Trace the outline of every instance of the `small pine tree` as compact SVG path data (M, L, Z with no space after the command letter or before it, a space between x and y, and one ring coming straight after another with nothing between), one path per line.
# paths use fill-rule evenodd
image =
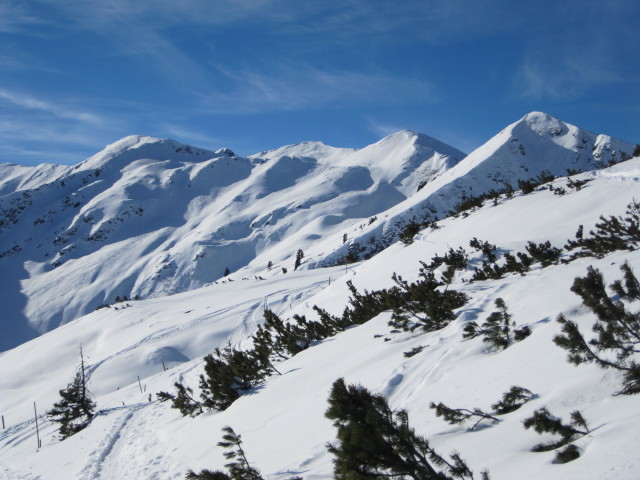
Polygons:
M640 393L640 365L634 358L640 351L640 312L633 313L628 311L622 300L631 301L640 300L640 285L629 264L625 263L621 268L624 274L624 278L613 283L612 288L621 300L614 300L607 294L602 274L596 269L589 267L586 277L579 277L575 279L571 290L582 298L582 302L598 317L592 328L597 336L587 341L575 322L566 319L561 313L556 320L562 325L562 334L554 337L554 343L569 352L568 361L576 365L584 363L594 363L602 368L613 368L624 373L623 387L619 394L633 394Z
M496 261L497 257L496 258L495 252L497 248L496 246L486 241L481 241L475 237L470 241L469 245L473 248L483 253L487 261L492 263Z
M172 407L178 409L183 416L196 416L203 413L202 403L193 398L193 392L191 388L185 386L179 382L175 382L174 385L178 391L175 395L162 391L156 394L157 397L160 402L171 401Z
M451 425L462 425L473 418L476 422L471 426L469 430L474 430L484 421L489 421L496 423L501 420L477 408L471 410L463 408L457 409L451 408L445 405L441 402L437 404L431 401L430 408L434 409L437 417L441 417Z
M406 225L398 235L399 238L404 244L409 245L413 243L415 236L420 232L421 225L415 222L416 221L411 221Z
M298 269L302 263L303 257L304 259L304 254L302 250L303 249L298 249L298 250L296 254L296 258L294 267L294 271Z
M512 386L510 390L504 393L502 399L496 403L492 405L492 407L497 415L501 415L513 412L532 399L534 395L531 391L525 388L517 386Z
M451 408L441 403L436 404L431 401L430 408L435 409L436 417L441 417L451 425L462 425L473 418L475 422L469 430L475 430L482 421L489 421L496 423L501 420L494 416L477 408L472 410L463 408L457 409ZM508 392L504 393L502 399L496 403L492 405L496 415L502 415L516 410L530 400L533 396L532 392L527 389L521 387L513 386Z
M338 445L328 444L327 448L334 456L334 479L339 480L364 479L381 480L391 478L407 478L415 480L435 480L474 479L473 473L457 453L453 453L449 462L433 450L426 439L418 434L409 426L408 415L405 410L394 411L390 409L384 396L371 393L363 387L354 385L347 386L343 379L338 379L333 385L328 401L329 406L325 414L338 430ZM490 477L484 471L481 477L486 480Z
M242 447L241 438L231 427L227 426L222 429L224 433L222 442L218 442L218 446L222 447L228 450L223 456L232 462L225 465L229 472L229 477L233 480L264 480L260 473L256 468L251 466Z
M186 475L186 480L264 480L259 470L251 465L242 446L241 436L237 434L231 427L227 426L222 429L224 433L221 441L217 445L227 450L224 454L225 458L232 461L225 465L228 473L217 471L203 470L198 474L190 470ZM285 480L302 480L302 477L290 477Z
M226 267L224 271L223 276L226 277L229 275L230 275L231 271L230 271L229 267Z
M46 413L53 421L60 424L59 430L60 438L63 440L87 427L93 417L96 406L87 387L88 381L86 377L86 372L82 350L80 349L81 363L72 382L70 382L66 389L60 390L59 393L62 398L54 404L53 408Z
M538 434L549 433L560 435L561 439L553 442L538 444L532 448L532 451L541 452L553 450L567 445L574 440L590 433L587 423L582 414L577 410L571 413L571 422L568 424L564 424L561 419L550 414L546 407L535 410L532 416L524 420L523 423L525 429L533 428ZM565 449L557 454L556 461L559 463L566 463L566 458L570 452ZM573 453L579 454L576 449Z
M526 250L534 261L539 261L544 268L553 264L557 264L562 253L561 250L551 245L550 240L539 244L529 241L526 247Z
M453 290L441 291L437 288L443 284L435 279L434 273L430 270L428 266L423 263L419 275L420 279L414 283L409 283L394 273L392 277L397 286L387 292L387 305L393 309L392 319L389 323L390 326L407 331L413 331L419 328L426 332L435 331L443 328L457 317L453 310L464 306L468 299L464 293Z
M470 339L483 335L483 341L489 343L494 348L498 350L504 350L515 340L517 341L527 337L530 331L527 327L514 330L515 323L511 319L511 315L508 311L505 303L502 298L497 298L494 303L499 310L490 314L486 321L479 327L476 322L469 322L464 329L463 338Z

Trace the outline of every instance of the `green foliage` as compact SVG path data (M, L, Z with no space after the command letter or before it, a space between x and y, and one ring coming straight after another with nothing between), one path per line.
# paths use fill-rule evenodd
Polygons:
M537 177L526 180L518 180L518 188L521 190L523 194L527 194L531 193L539 186L549 182L553 181L556 177L547 170L543 170Z
M564 449L557 451L555 459L555 463L562 464L567 463L576 459L580 457L580 452L578 448L573 444L569 444Z
M464 196L459 203L454 206L454 210L449 212L449 215L455 216L462 213L462 214L467 215L470 210L474 210L479 208L488 200L494 200L494 204L504 194L507 198L511 198L513 194L513 188L510 184L505 183L503 188L498 190L492 189L490 191L474 196Z
M568 361L576 365L584 363L594 363L602 368L613 368L624 373L623 387L619 394L631 394L640 393L640 366L634 358L640 351L640 312L633 313L628 311L623 301L640 301L640 285L629 264L625 263L621 268L624 278L613 283L612 288L621 299L615 300L607 294L602 274L596 269L589 267L586 277L579 277L575 279L571 290L582 298L582 303L596 315L597 319L592 328L597 336L587 341L574 321L568 320L561 314L557 320L562 326L562 334L554 337L554 343L569 352Z
M434 331L443 328L456 318L454 310L463 306L469 298L464 293L453 290L437 290L442 284L435 279L435 274L422 262L422 267L419 272L419 279L413 283L409 283L394 273L392 277L397 286L387 297L388 304L393 310L392 319L389 323L390 326L407 331L413 331L419 328L426 332Z
M524 253L520 252L517 253L517 257L508 252L503 255L504 262L499 266L494 259L494 262L484 261L481 269L475 268L474 273L471 279L472 282L490 279L498 279L502 278L509 273L518 273L521 275L525 275L529 270L533 262L533 260Z
M517 386L512 386L510 390L504 393L501 400L492 405L492 407L497 415L501 415L513 412L532 399L534 395L531 391L525 388Z
M49 418L60 425L58 431L62 440L63 440L87 427L94 415L96 404L92 399L87 387L87 381L83 357L81 351L81 364L77 370L73 379L66 388L59 391L61 399L53 405L53 408L46 412Z
M495 305L499 311L492 312L481 326L478 326L476 322L469 322L464 329L463 338L468 339L472 339L479 336L483 336L483 341L489 343L491 347L500 350L504 350L515 341L519 341L525 338L531 333L527 326L520 329L514 329L516 323L511 320L511 315L508 311L505 303L502 298L495 299Z
M185 476L185 480L231 480L231 477L225 473L220 471L212 471L205 469L197 474L190 469Z
M490 421L497 424L500 420L491 414L483 411L477 407L472 410L464 408L451 408L441 403L436 404L431 401L430 408L435 409L436 417L441 417L451 425L462 425L471 419L476 422L471 426L470 430L474 430L484 421ZM532 392L527 389L521 387L513 386L508 392L504 393L502 399L496 403L492 405L496 415L502 415L516 410L530 400L533 396Z
M224 410L234 402L243 392L247 392L258 384L268 375L270 366L267 359L252 352L239 351L228 345L223 349L216 349L213 354L205 356L204 374L200 374L200 383L202 403L205 407L215 410Z
M577 410L571 413L571 420L569 424L565 424L561 419L550 414L546 407L534 411L532 416L524 420L523 423L525 429L533 428L535 432L539 434L548 433L558 435L562 438L553 442L539 444L533 447L531 451L540 452L554 450L568 444L577 438L590 433L587 423L581 413Z
M348 305L345 309L343 313L341 325L345 328L351 325L359 325L365 323L378 315L384 311L389 309L388 298L396 293L386 290L379 290L370 292L366 290L362 294L356 289L351 281L346 282L351 294Z
M423 346L417 346L408 351L403 353L404 357L409 358L410 358L418 354L423 351L425 347Z
M294 271L298 269L301 264L304 257L304 253L303 253L302 249L298 249L297 253L296 254L296 258L294 266Z
M445 459L434 451L425 438L415 433L414 429L410 427L406 410L392 411L383 395L373 394L363 387L354 385L347 386L343 379L338 379L333 385L328 401L329 406L325 414L337 429L338 444L328 444L327 448L334 456L334 479L339 480L379 480L391 478L421 480L473 479L473 473L457 453L453 453L450 460ZM481 478L488 479L488 475L485 471Z
M487 420L496 423L500 421L499 419L477 408L471 410L463 408L451 408L441 403L436 404L431 401L430 408L435 409L436 417L442 417L447 422L452 425L462 425L468 421L473 419L476 422L471 426L469 430L475 430L483 421Z
M483 253L487 262L491 262L492 263L496 261L496 257L495 253L497 246L492 244L487 241L483 241L479 240L475 237L470 241L469 245L473 248Z
M633 200L627 207L625 216L610 216L607 220L604 216L600 216L600 222L595 224L595 231L590 231L588 237L584 237L582 230L579 230L575 240L569 240L565 246L566 251L577 250L572 254L571 259L589 256L600 258L609 253L620 250L635 250L640 244L640 202Z
M222 441L218 442L218 446L227 450L224 454L225 458L231 461L225 465L227 472L204 470L197 474L190 469L185 476L186 480L264 480L259 470L251 465L242 446L241 436L237 434L231 427L227 426L222 428L223 432ZM301 477L291 477L286 480L302 480Z
M539 262L544 268L553 264L557 264L562 253L562 250L552 246L549 240L539 244L529 241L526 247L525 247L529 255L533 260Z
M224 455L226 459L231 461L224 466L228 469L229 477L233 480L264 480L259 471L255 468L251 466L242 447L242 443L240 435L236 434L231 427L227 426L222 429L224 433L222 442L218 442L218 446L222 447L228 450Z
M175 408L179 410L183 416L196 416L203 413L202 404L193 398L193 392L191 388L185 386L179 382L175 382L174 385L177 391L175 395L162 391L156 394L157 397L160 402L170 401L172 404L172 408Z
M409 245L413 243L415 237L419 232L422 226L414 221L407 223L398 235L399 238L404 244Z

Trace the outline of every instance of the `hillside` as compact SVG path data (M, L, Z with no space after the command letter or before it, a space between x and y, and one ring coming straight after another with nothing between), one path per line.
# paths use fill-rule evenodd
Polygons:
M640 418L637 395L615 395L623 381L619 372L590 365L572 366L551 339L561 331L555 317L562 312L588 334L595 317L570 290L574 278L585 275L590 265L602 271L607 285L622 277L620 266L625 262L640 273L640 256L637 249L616 251L597 258L588 256L544 267L536 262L526 274L510 273L498 279L470 282L475 268L482 268L483 255L468 245L474 237L495 244L499 255L526 251L527 242L549 242L561 249L582 225L586 236L602 215L622 215L639 190L640 157L609 166L591 163L599 158L606 163L621 151L612 147L595 156L603 137L593 136L584 158L570 146L566 157L579 169L589 169L588 173L560 178L527 194L504 195L462 215L441 219L437 228L423 229L409 246L398 241L370 259L353 265L299 270L283 275L248 276L249 268L222 281L171 296L124 302L90 313L0 355L0 407L9 427L0 433L0 479L181 479L188 469L222 469L225 461L217 444L223 426L230 425L241 434L249 460L269 479L283 479L297 473L306 480L332 478L332 460L325 443L336 441L336 431L324 416L331 384L340 377L386 395L393 408L407 408L411 425L444 455L456 449L476 473L487 467L494 479L635 479L640 465L635 447L640 439ZM276 366L280 372L243 395L227 409L190 418L148 396L162 390L171 391L176 380L197 390L197 378L203 367L202 356L227 343L248 349L248 338L262 321L262 311L266 306L287 320L297 313L314 319L313 304L339 316L349 300L348 280L361 292L392 287L392 273L415 282L420 264L459 246L467 251L468 263L447 288L465 293L469 299L447 326L434 332L390 332L391 310L318 343ZM81 344L89 365L90 386L101 412L85 430L61 442L56 437L56 426L41 416L39 425L43 447L36 449L33 400L41 414L58 399L57 393L73 376ZM589 423L590 433L575 440L581 458L562 465L553 463L554 452L530 452L534 444L552 439L522 428L522 421L542 406L566 420L573 410L580 410ZM477 431L445 423L428 405L438 401L454 407L487 409L514 384L530 389L536 396L522 408ZM491 350L481 338L463 340L462 333L470 321L483 322L495 310L494 300L503 298L518 327L529 326L532 335L502 351ZM463 186L482 185L480 158L507 159L499 166L505 173L513 157L497 140L493 149L472 154L415 193L414 214L429 190L436 197L463 179L476 178ZM496 138L543 134L561 149L568 143L562 124L552 130L535 115L509 127ZM528 154L525 164L531 174L555 166L558 175L568 168L560 161ZM406 205L391 208L385 221L406 210ZM414 357L403 354L422 346ZM563 251L561 259L570 260L571 252Z
M293 271L297 251L304 252L303 269L334 265L365 258L394 243L403 227L412 220L420 223L446 216L462 199L534 177L546 170L556 175L595 169L629 158L635 147L607 136L589 133L545 114L535 112L514 123L465 158L463 153L426 135L408 131L398 132L359 150L334 148L318 142L306 142L242 158L225 148L213 152L167 140L136 136L126 137L74 167L39 166L32 169L0 164L0 219L0 266L4 276L0 297L6 313L0 321L0 350L11 348L121 298L152 298L193 290L220 279L227 270L241 277L268 278Z
M0 267L4 273L1 299L6 312L0 324L0 350L5 350L120 298L149 298L191 290L221 278L226 270L235 271L252 263L252 271L265 271L268 263L293 270L293 254L358 219L375 215L407 197L417 182L425 182L460 160L464 154L433 140L410 132L401 132L359 151L331 149L333 155L303 156L310 151L304 145L288 147L288 154L269 158L242 158L225 148L214 153L168 140L136 136L127 137L74 167L35 167L31 170L10 165L0 165L0 188L10 192L0 196ZM433 150L442 146L444 153Z

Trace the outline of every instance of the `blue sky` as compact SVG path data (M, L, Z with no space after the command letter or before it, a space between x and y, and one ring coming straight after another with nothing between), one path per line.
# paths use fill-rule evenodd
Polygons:
M44 162L74 164L127 134L139 134L170 138L210 149L228 147L243 155L306 140L319 140L334 146L361 147L402 128L420 131L468 152L529 111L540 110L597 133L606 133L632 143L640 143L640 3L636 0L577 0L516 2L512 0L422 0L416 1L336 0L74 0L0 0L0 162L31 164Z

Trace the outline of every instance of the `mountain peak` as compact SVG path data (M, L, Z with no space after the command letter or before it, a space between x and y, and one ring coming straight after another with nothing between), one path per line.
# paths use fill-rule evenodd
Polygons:
M107 146L103 150L75 166L74 168L83 170L101 168L115 163L117 168L121 168L131 162L140 159L166 160L171 159L175 160L197 162L219 156L227 152L218 153L189 145L170 139L139 135L129 135Z
M526 124L529 129L541 136L549 135L554 136L560 135L566 128L566 124L557 118L543 112L533 111L524 116L520 122Z

